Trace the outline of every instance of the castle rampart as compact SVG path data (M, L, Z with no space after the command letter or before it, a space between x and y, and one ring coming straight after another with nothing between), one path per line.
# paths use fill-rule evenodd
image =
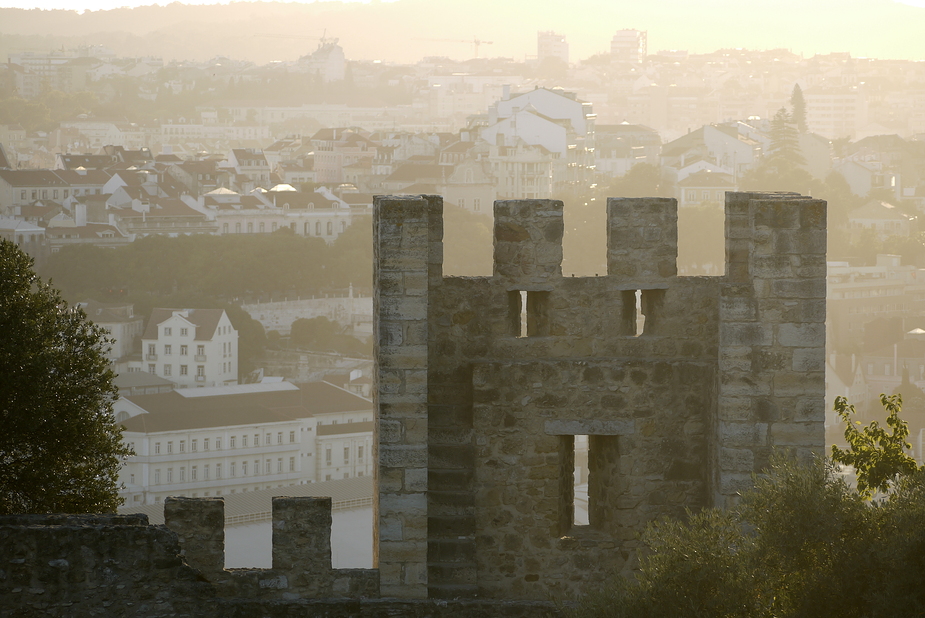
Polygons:
M599 277L562 277L563 205L551 200L504 201L495 203L495 264L491 277L444 277L441 197L376 197L374 222L376 386L378 465L376 569L332 569L330 498L273 498L273 563L271 569L224 569L224 500L172 498L165 503L165 526L148 526L145 516L0 516L0 616L296 616L425 616L538 618L557 614L548 597L571 597L633 567L638 532L653 518L684 515L686 509L732 505L778 447L804 458L823 449L826 203L787 193L729 193L726 202L726 275L719 277L677 276L677 204L664 198L610 198L607 205L607 274ZM586 441L587 522L576 520L576 445Z

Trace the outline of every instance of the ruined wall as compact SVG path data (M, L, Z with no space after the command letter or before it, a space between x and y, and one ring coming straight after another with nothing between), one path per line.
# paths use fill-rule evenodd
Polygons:
M547 200L495 202L493 277L443 277L440 269L442 205L438 197L376 199L380 445L426 446L426 496L426 543L415 542L415 554L391 553L388 561L412 558L417 567L426 548L426 593L432 597L544 598L576 594L582 585L597 583L630 566L637 532L651 519L713 504L726 505L764 464L773 446L795 447L800 453L823 448L822 434L825 203L787 194L730 194L727 203L727 277L677 277L677 207L674 200L658 198L608 199L608 273L604 277L562 278L563 203ZM590 436L589 525L572 525L574 435ZM396 401L409 413L413 394L415 428L426 426L426 442L408 432L410 417L396 418ZM398 480L397 470L420 469L421 459L403 468L380 456L380 474ZM397 533L392 514L379 512L391 535ZM400 579L382 570L383 589ZM380 565L392 548L380 543ZM382 496L400 486L389 482ZM426 348L420 338L426 325Z

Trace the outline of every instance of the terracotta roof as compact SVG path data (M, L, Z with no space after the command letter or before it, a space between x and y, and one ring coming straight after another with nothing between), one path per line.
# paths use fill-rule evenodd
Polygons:
M283 382L274 388L252 392L234 393L235 387L216 389L220 394L200 396L197 389L187 389L189 393L178 392L131 396L125 398L147 412L127 419L122 423L127 431L147 433L218 427L284 422L326 414L372 410L371 401L327 383L313 382L298 386ZM366 431L371 431L372 421L364 423L348 423L342 425L371 425Z
M103 185L111 178L111 174L103 170L95 169L88 169L83 173L73 170L56 170L55 172L63 181L72 186L77 185Z
M53 170L0 170L0 177L9 184L14 187L66 187L68 186Z

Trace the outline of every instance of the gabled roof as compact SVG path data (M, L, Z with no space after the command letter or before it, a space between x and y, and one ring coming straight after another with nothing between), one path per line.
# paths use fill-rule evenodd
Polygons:
M213 339L218 323L225 312L221 309L192 309L186 310L182 309L154 308L148 321L142 339L158 339L158 326L172 317L174 312L185 311L187 315L181 316L187 321L196 326L195 341L208 341Z
M84 310L90 320L96 323L120 323L137 321L142 318L132 315L133 304L119 303L103 303L90 299L87 300L77 303L77 306Z
M679 186L688 187L707 187L734 188L735 184L732 177L728 174L716 172L712 172L708 170L702 170L690 175L678 183Z

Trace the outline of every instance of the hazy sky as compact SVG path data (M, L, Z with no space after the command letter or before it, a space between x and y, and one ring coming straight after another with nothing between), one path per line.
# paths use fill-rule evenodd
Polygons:
M0 0L0 8L15 8L66 9L82 11L87 10L101 10L129 6L166 5L176 0L38 0ZM184 0L184 4L228 4L230 0ZM925 7L925 0L894 0L901 3L916 6ZM367 2L370 0L345 0L350 2L357 1ZM277 0L284 2L297 0ZM310 2L314 0L300 0L304 2ZM388 2L390 0L379 0Z

